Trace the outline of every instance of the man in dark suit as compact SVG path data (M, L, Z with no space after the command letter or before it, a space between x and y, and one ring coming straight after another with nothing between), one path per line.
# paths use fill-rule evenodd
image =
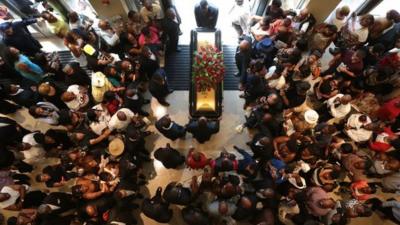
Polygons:
M23 19L22 21L10 22L5 22L0 25L0 30L3 35L3 39L4 43L8 46L12 46L18 49L26 55L33 56L37 53L41 52L42 45L33 37L26 27L37 22L37 18L31 18L29 19Z
M133 112L143 116L149 116L149 113L143 110L142 107L145 104L147 104L151 102L147 99L144 99L143 95L141 94L137 88L130 85L129 85L125 93L124 102L124 107L128 108Z
M169 203L163 200L161 193L162 193L162 189L163 188L159 187L154 197L150 199L148 198L144 199L142 203L142 207L141 208L143 213L148 217L160 223L168 223L171 219L173 215L173 211L169 207Z
M153 97L157 99L158 102L162 105L168 107L170 104L165 100L166 96L173 92L173 90L169 88L165 71L161 69L158 69L153 75L149 83L149 90Z
M176 15L174 10L172 8L168 8L166 12L166 16L163 21L162 26L163 32L164 30L163 37L166 41L167 39L167 44L166 49L167 53L180 52L180 49L178 48L179 34L180 30L179 29L179 24L176 19Z
M179 138L184 138L186 134L186 129L182 126L172 121L168 114L164 116L157 121L156 120L155 126L159 132L165 136L165 137L174 141Z
M209 140L213 134L217 133L219 130L219 122L217 121L208 121L206 117L201 117L196 121L197 120L192 120L189 124L185 125L188 132L192 133L193 137L200 143L203 143Z
M168 143L165 148L159 148L154 152L154 156L157 160L161 161L165 168L169 169L172 168L176 168L181 165L185 162L185 157L180 154L177 150L171 147L169 143Z
M265 134L259 133L253 137L252 141L247 143L247 144L251 149L253 153L253 158L257 159L261 159L266 161L272 158L273 156L274 151L271 137L265 136Z
M42 203L38 208L38 213L42 215L59 214L63 213L76 208L77 206L77 202L75 198L70 194L62 192L53 192L51 193L45 197Z
M236 65L238 69L238 73L234 75L241 78L240 79L240 83L241 87L240 89L242 89L246 82L247 78L247 69L249 66L251 59L252 54L251 47L251 38L244 38L240 43L238 47L235 55L235 59Z
M207 0L201 0L200 3L195 6L195 13L196 23L198 27L202 27L207 28L214 29L216 25L218 17L218 8L215 7L208 4Z

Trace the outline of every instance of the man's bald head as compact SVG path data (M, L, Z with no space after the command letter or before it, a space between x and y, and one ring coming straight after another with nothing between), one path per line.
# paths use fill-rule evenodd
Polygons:
M87 205L85 208L85 210L88 216L89 215L90 217L94 217L97 216L97 210L95 205Z
M98 23L98 27L103 30L108 29L109 28L109 24L107 20L100 20Z
M246 209L250 209L252 207L252 203L249 198L245 197L243 197L240 199L240 203L242 207Z
M120 110L117 114L117 118L121 121L126 121L127 119L127 117L125 113L121 111Z
M166 16L171 19L173 19L171 20L175 19L176 15L174 10L171 8L170 8L166 10Z
M246 40L242 40L239 45L240 52L241 51L246 51L250 49L251 45L251 44L250 42Z
M260 143L265 146L271 144L271 139L268 137L266 136L260 139Z
M301 10L299 16L303 18L309 15L309 10L306 8L305 8Z

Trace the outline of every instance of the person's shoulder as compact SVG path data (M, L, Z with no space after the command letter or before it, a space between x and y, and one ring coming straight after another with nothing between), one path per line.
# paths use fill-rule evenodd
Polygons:
M210 5L209 8L210 11L218 12L218 10L219 10L217 6L213 5Z

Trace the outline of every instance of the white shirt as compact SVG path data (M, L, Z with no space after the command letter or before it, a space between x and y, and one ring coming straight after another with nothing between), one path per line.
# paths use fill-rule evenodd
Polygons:
M351 127L351 129L346 130L346 133L353 141L358 142L362 142L366 141L370 139L373 133L373 132L360 127L363 125L365 125L371 123L371 119L367 116L367 120L364 124L359 121L359 117L363 114L353 114L348 118L347 125L349 127Z
M147 8L146 7L142 7L140 11L140 14L142 18L145 23L148 23L150 18L153 19L162 19L163 17L161 8L157 0L156 2L152 4L152 11L147 10Z
M65 103L70 109L74 111L78 111L81 108L86 106L89 102L89 96L81 91L79 85L72 85L68 87L67 91L75 94L76 98L68 102L65 102Z
M114 46L119 43L119 37L116 33L109 29L105 30L100 30L100 35L109 46Z
M19 192L15 190L8 186L4 186L1 190L0 193L8 193L10 196L10 198L5 201L1 202L0 203L0 208L3 209L4 209L16 203L16 201L19 197L20 196Z
M250 17L250 6L247 1L244 1L242 5L240 5L234 4L229 13L231 18L232 18L232 23L240 26L242 29L244 33L248 33Z
M35 134L38 132L35 132L27 134L22 138L22 143L26 143L31 145L32 146L39 146L39 144L35 141L34 137L34 133Z
M135 115L130 109L126 108L121 108L112 116L108 124L109 129L112 130L123 130L127 128L130 123L131 123L132 119ZM118 119L117 114L122 111L123 112L124 112L127 118L125 121L122 121Z
M335 25L338 29L339 30L344 26L346 22L346 18L345 18L342 20L337 19L336 15L336 11L335 11L331 13L329 17L328 17L326 21L328 24ZM338 8L337 10L339 10Z
M260 23L256 23L255 25L250 28L252 33L254 34L252 35L259 36L266 36L270 35L270 34L267 29L266 31L265 31L261 29L261 27Z
M338 94L334 96L327 100L327 105L331 115L335 118L336 118L340 119L345 117L351 110L351 104L349 103L345 105L341 104L339 106L335 107L335 100L344 96L343 94Z
M101 135L104 129L108 127L111 117L107 110L103 108L101 104L98 104L91 108L102 112L98 119L98 122L93 122L89 125L91 129L95 134L100 135Z
M357 19L350 19L348 27L350 32L357 35L358 37L358 41L361 42L361 43L366 41L368 37L369 32L367 27L362 27L360 24L360 17L355 18Z

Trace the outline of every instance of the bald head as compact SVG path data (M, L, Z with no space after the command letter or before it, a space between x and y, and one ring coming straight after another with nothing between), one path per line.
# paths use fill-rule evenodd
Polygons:
M126 96L128 97L132 97L136 94L136 90L132 89L128 89L126 92Z
M174 20L176 16L175 12L172 8L168 8L170 9L167 9L166 14L167 17L173 20Z
M260 139L260 143L265 146L269 145L270 143L271 145L271 139L268 137L266 136Z
M107 20L100 20L98 23L98 27L103 30L105 30L109 28L109 24Z
M127 119L127 117L125 113L121 111L120 110L117 114L117 118L121 121L126 121Z
M352 99L351 95L345 94L347 95L345 95L342 97L340 99L341 104L345 105L349 103L350 103L350 102Z
M89 215L90 217L94 217L97 216L97 210L95 206L93 205L87 205L85 208L85 210L88 216Z
M301 10L299 16L303 18L309 15L309 10L306 8L305 8Z
M242 207L246 209L250 209L252 207L252 203L249 198L245 197L243 197L240 199L240 203Z
M246 40L242 40L239 45L240 52L241 51L246 51L250 49L251 45L251 44L250 42Z
M219 206L218 210L221 215L223 215L227 214L228 210L228 206L226 202L225 201L221 201L220 203L219 201Z
M202 127L207 126L207 118L205 117L200 117L198 121L198 125Z

